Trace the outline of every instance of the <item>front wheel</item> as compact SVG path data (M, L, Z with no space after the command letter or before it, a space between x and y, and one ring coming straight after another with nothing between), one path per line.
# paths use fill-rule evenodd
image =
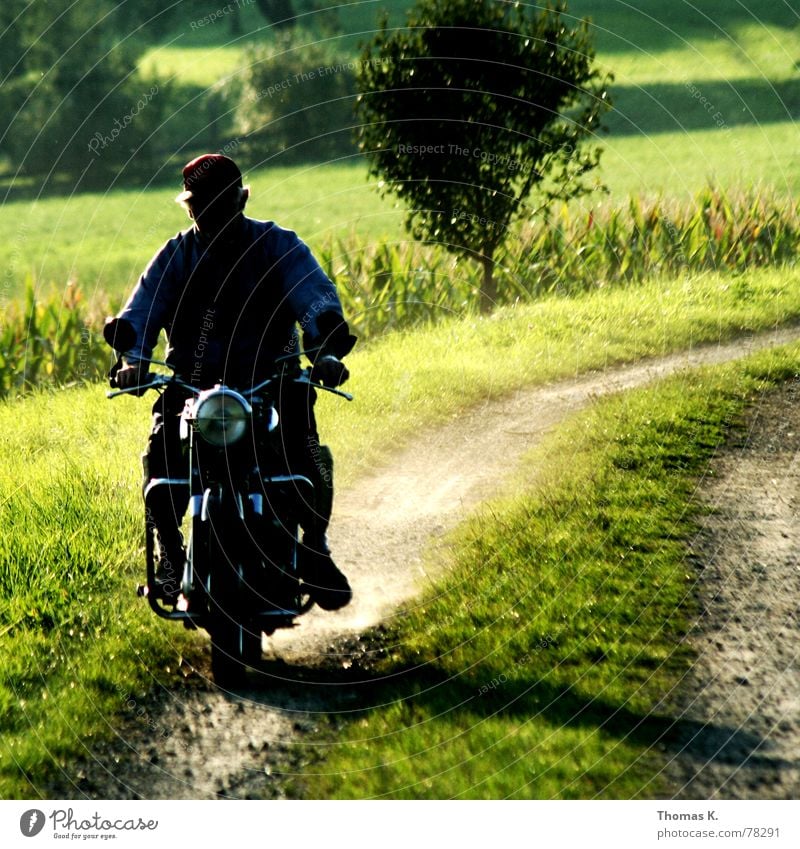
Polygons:
M261 658L261 630L254 624L253 609L253 569L251 548L248 544L248 533L238 513L233 507L234 498L208 494L204 518L196 517L193 528L191 551L191 560L193 576L193 598L204 611L205 624L211 638L212 675L220 686L236 687L243 684L247 667L256 665Z
M254 631L246 625L229 620L216 622L211 629L211 656L212 674L215 681L220 687L240 687L245 681L247 667L256 665L261 656L261 634Z

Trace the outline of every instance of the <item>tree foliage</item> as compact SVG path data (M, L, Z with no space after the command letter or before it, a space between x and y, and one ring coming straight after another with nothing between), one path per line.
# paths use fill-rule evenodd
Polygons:
M265 19L278 31L291 31L296 28L314 29L323 32L335 32L338 28L338 16L336 8L331 8L331 4L318 0L256 0L258 8Z
M296 14L292 0L257 0L257 4L260 11L267 21L277 28L292 28L295 23Z
M137 59L145 47L144 36L164 17L150 1L137 6L106 0L79 0L70 4L33 2L21 14L14 4L0 7L0 115L0 152L9 160L13 172L37 175L58 174L90 184L102 184L115 177L122 164L132 161L140 168L146 165L147 140L165 112L165 99L135 72Z
M277 51L271 47L252 49L248 54L245 71L242 78L242 91L236 114L236 132L245 138L241 150L254 164L280 156L280 164L301 161L323 161L353 154L355 150L352 139L353 105L356 96L355 77L356 62L340 57L323 43L314 41L311 35L301 33L279 43Z
M371 173L382 180L382 191L397 194L408 205L407 226L415 238L435 241L476 258L483 264L485 306L495 295L493 268L512 221L527 210L526 201L535 189L545 204L557 198L569 199L591 189L585 178L598 163L599 149L585 143L597 134L602 113L609 107L607 87L611 79L596 69L586 21L572 25L563 3L530 11L530 7L493 0L418 0L404 29L389 31L386 24L363 53L358 75L359 148L368 157Z

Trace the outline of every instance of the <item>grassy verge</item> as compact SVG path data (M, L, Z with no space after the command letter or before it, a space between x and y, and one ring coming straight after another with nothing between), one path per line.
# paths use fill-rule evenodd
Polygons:
M384 659L376 662L362 682L361 702L340 717L336 739L322 741L328 753L299 784L305 796L317 798L650 798L660 793L659 776L679 725L660 701L677 685L692 660L683 638L696 611L693 596L694 570L686 561L686 545L702 507L694 496L698 476L758 393L799 372L800 344L729 366L682 375L649 388L604 400L569 423L529 458L519 496L495 503L454 534L449 572L381 640Z
M4 435L5 461L0 474L0 521L4 530L0 558L0 798L33 796L48 775L84 752L86 738L111 735L132 696L181 680L174 670L182 654L196 659L204 649L179 628L157 620L130 593L143 563L138 458L148 427L148 400L106 400L100 387L95 386L40 394L0 405L0 428ZM800 315L799 273L768 270L735 278L716 275L641 285L622 290L601 290L573 299L551 297L532 305L502 310L488 318L455 318L436 327L386 336L349 358L357 401L351 404L325 396L319 404L321 430L337 456L338 486L347 485L414 433L484 399L499 396L519 386L549 380L789 322Z

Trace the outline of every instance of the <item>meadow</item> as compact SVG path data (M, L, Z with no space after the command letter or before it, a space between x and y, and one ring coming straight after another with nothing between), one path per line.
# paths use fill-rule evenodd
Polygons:
M47 197L34 201L11 201L0 207L0 226L9 237L0 246L0 306L21 297L30 282L40 297L47 297L75 281L92 301L120 304L160 245L189 224L185 214L173 201L180 187L178 180L173 188L123 189L105 195L77 194L69 198ZM800 166L794 151L796 128L789 123L770 127L766 143L763 127L742 128L730 135L710 130L608 140L603 158L602 178L610 191L574 207L581 212L595 211L598 216L626 207L632 195L650 202L676 202L688 205L704 186L714 186L734 194L751 190L769 196L791 196L800 191ZM367 180L364 163L355 162L263 169L244 175L253 190L248 214L296 230L314 251L331 251L338 242L349 239L367 247L401 246L410 240L403 228L403 210L389 199L381 199ZM520 246L524 224L509 236L509 246Z
M800 3L707 1L701 12L661 0L641 0L636 4L574 0L572 12L593 15L599 62L616 74L615 104L599 175L608 191L554 214L550 236L524 221L508 241L516 275L533 296L480 317L464 303L435 300L472 273L439 256L434 274L413 276L433 256L407 244L400 207L379 198L359 160L251 170L251 214L297 229L349 292L351 270L385 287L364 290L356 320L393 295L386 282L403 279L405 301L433 279L421 305L438 323L383 323L349 360L356 405L322 404L321 425L336 453L344 487L420 428L515 388L793 323L800 317L800 273L793 264L800 173L795 156ZM402 650L383 671L405 676L384 710L365 710L363 727L341 722L325 744L331 758L302 778L297 793L327 796L629 796L655 793L657 717L631 733L692 658L676 646L693 616L681 550L693 516L692 482L757 393L797 371L798 351L791 349L607 402L570 425L546 449L553 464L546 491L521 480L519 498L497 504L454 537L451 569L438 588L448 623L431 632L414 620L392 637ZM138 454L148 427L146 405L124 398L110 405L97 384L56 388L58 374L24 318L18 335L9 332L10 317L23 315L26 289L40 301L46 338L69 324L73 340L96 333L104 309L117 307L154 251L188 221L172 199L180 188L177 173L172 185L157 186L55 196L13 193L0 208L3 330L25 356L39 357L38 390L0 404L4 444L0 512L5 531L0 548L0 798L36 797L48 779L111 735L129 697L180 684L187 665L203 661L204 643L157 620L132 598L131 588L141 573ZM250 9L243 37L233 40L223 25L171 33L142 60L144 69L210 87L241 68L243 49L262 25ZM711 183L735 204L718 238L696 198ZM373 24L378 3L344 5L348 52ZM569 273L553 279L535 260L536 232ZM463 695L472 697L467 734L459 737L449 708ZM492 592L500 573L519 574L523 583L513 599ZM545 565L540 587L519 571L532 556ZM648 607L642 592L661 580L662 602ZM541 594L564 586L565 572L581 576L552 602ZM629 573L619 567L633 539L639 552ZM423 721L439 747L434 758L418 730ZM59 305L78 283L82 307ZM469 605L448 605L469 583ZM592 559L615 567L609 579L592 567ZM608 278L615 257L632 271ZM480 690L502 674L506 689ZM646 213L656 204L663 212L656 226ZM776 230L782 234L780 255L772 255ZM640 215L650 236L644 253ZM606 632L591 625L599 609ZM606 222L589 236L587 221ZM395 22L406 3L392 3ZM606 534L603 521L625 531ZM608 238L615 219L620 241ZM433 682L434 697L418 697ZM11 383L10 394L31 386ZM14 353L4 341L4 363Z

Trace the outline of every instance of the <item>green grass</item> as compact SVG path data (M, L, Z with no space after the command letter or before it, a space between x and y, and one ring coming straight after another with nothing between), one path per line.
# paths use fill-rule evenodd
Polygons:
M570 0L568 17L590 17L592 34L601 62L616 73L621 84L663 81L667 76L684 76L689 68L694 79L711 80L788 77L800 55L800 37L796 29L800 8L796 0L750 0L746 4L724 0L704 0L703 5L663 0L638 0L634 4L617 0ZM246 7L237 15L243 31L237 35L231 31L229 15L210 26L192 27L189 19L165 35L163 42L146 53L139 67L177 74L181 80L209 86L240 68L243 45L273 42L273 34L265 19L254 9ZM335 39L343 53L355 50L359 42L368 39L384 9L390 13L389 26L403 26L406 10L413 5L412 0L385 0L381 2L356 2L336 6L341 32ZM314 16L305 18L304 30L314 29Z
M32 203L20 201L0 206L0 223L11 236L0 247L0 308L21 297L29 280L36 281L36 296L43 300L75 280L92 305L104 308L121 304L151 257L166 240L190 223L174 200L174 189L153 189L148 191L120 190L103 195L87 194L64 198L48 198ZM332 256L337 282L355 298L366 292L363 309L383 306L387 296L437 302L450 280L456 290L463 289L466 265L475 273L477 265L463 261L457 270L452 255L443 263L444 250L429 256L439 275L430 298L430 280L414 282L416 269L429 265L422 250L408 250L413 243L402 231L402 211L393 203L380 201L357 163L260 170L246 175L254 194L247 213L257 218L271 218L298 231L321 259ZM634 196L633 206L657 204L669 213L693 215L702 199L697 191L688 200L683 197L707 179L719 185L748 185L733 158L711 160L711 149L720 145L709 133L675 138L674 148L683 150L684 167L671 169L668 151L648 139L627 139L627 149L650 146L648 160L635 153L609 152L606 159L620 184ZM527 242L539 221L517 227L508 240L509 253L519 259L519 268L511 268L515 287L528 292L543 288L538 263L564 270L565 264L548 249L543 256ZM771 183L794 184L798 167L789 160L790 140L786 137L786 168L781 173L758 129L727 137L737 154L751 146L750 172L763 189ZM552 223L556 243L561 239L571 279L578 280L594 273L589 262L573 271L580 259L581 231L588 211L573 205L569 220L562 220L557 209ZM612 246L625 252L631 202L621 203L621 191L604 200L597 195L591 203L598 226L616 212L626 223L599 253L605 255ZM377 292L386 286L386 268L370 268L361 258L398 250L401 265L412 263L402 281L395 280L386 292ZM769 203L781 207L781 192L763 191L760 195ZM732 201L755 200L758 190L749 193L730 191ZM636 163L653 175L647 191L635 192L645 176ZM588 242L598 242L597 227ZM793 212L784 223L793 228ZM763 220L748 222L763 229ZM598 267L598 282L606 273ZM394 285L402 283L402 291L394 292ZM595 244L590 256L599 255Z
M27 402L0 406L4 448L0 509L5 524L0 549L0 714L3 718L0 748L0 798L36 796L41 777L63 769L92 747L93 739L110 735L108 719L124 714L126 701L152 689L158 680L171 680L186 638L180 630L169 629L134 602L132 591L140 571L142 536L134 461L146 431L146 417L132 419L127 408L102 405L99 389L37 394Z
M238 15L242 33L231 32L232 17L225 16L210 26L192 26L193 20L188 20L167 35L162 44L156 45L147 50L139 61L139 68L147 75L162 78L174 78L180 82L209 87L220 81L236 76L242 69L244 52L247 47L274 44L274 32L264 17L253 8L245 6ZM312 14L301 17L301 26L307 40L316 36L327 41L342 55L354 55L362 42L368 40L377 28L383 10L389 13L390 25L404 22L404 10L411 4L406 0L368 0L364 2L335 4L341 31L335 34L319 32L319 20Z
M137 458L147 427L146 405L125 400L109 405L95 387L37 396L0 407L6 461L0 475L0 516L6 530L0 549L0 717L0 798L35 795L38 781L82 753L85 738L109 736L129 698L174 681L177 658L201 651L182 631L157 620L129 595L142 560ZM800 310L798 272L774 270L734 276L706 275L569 298L550 297L528 307L505 308L490 318L458 317L440 327L393 334L351 357L356 405L323 401L321 422L337 453L340 486L362 474L393 445L464 407L524 385L797 320ZM711 180L728 189L760 183L790 193L800 189L800 174L795 158L797 96L794 63L800 56L796 2L707 0L698 14L688 4L646 0L634 4L572 0L573 13L592 13L598 28L599 61L617 74L616 110L601 172L614 204L625 205L629 194L686 198ZM0 223L6 238L0 249L0 308L19 295L27 276L42 290L76 278L90 299L123 298L156 248L187 222L172 200L179 187L126 191L4 203ZM515 642L464 681L478 690L509 669L512 692L546 702L557 692L563 709L589 718L564 727L560 750L581 753L571 773L545 749L528 762L538 774L553 765L551 778L562 794L624 793L636 782L626 774L614 785L607 753L618 741L623 763L651 741L628 733L635 718L647 712L650 696L639 666L631 672L638 687L625 711L609 718L623 698L590 637L577 631L572 642L555 643L523 666L508 665L524 647ZM331 237L354 232L365 242L401 234L401 211L378 199L359 162L256 172L249 176L254 194L249 213L293 227L318 251ZM528 727L528 709L511 717L521 736L509 735L509 692L496 689L482 694L470 738L456 743L445 719L437 731L444 760L432 761L422 793L436 793L435 763L457 764L468 793L504 793L504 776L487 777L467 756L490 745L504 771L543 726L561 728L564 714L547 713ZM144 57L144 67L176 74L179 81L208 86L241 67L240 53L225 24L193 31L186 22L181 39ZM680 430L677 418L657 437L719 438L714 427L741 403L749 379L733 368L730 393L713 391L704 424ZM356 3L343 8L343 50L353 50L357 31L370 28L378 3ZM563 694L563 679L538 675L554 656L566 662L572 649L585 675L574 692ZM458 692L438 686L447 662L433 671L436 696L418 701L423 712ZM418 779L384 769L374 793ZM605 637L615 669L627 669L625 647ZM702 403L689 380L693 392L670 398L681 411ZM584 766L592 768L591 784L564 790ZM393 707L397 721L408 722L415 710L405 699ZM587 622L586 596L564 598L577 607L576 622ZM506 520L528 522L528 503L510 509ZM481 546L465 537L464 558L481 556ZM575 475L603 459L587 450ZM510 782L518 793L528 777L515 770ZM457 640L458 630L448 625L435 639ZM599 577L586 563L584 592ZM655 644L642 649L659 661L666 656ZM540 639L555 628L537 619ZM492 522L479 531L488 538L499 531ZM686 661L677 655L664 680ZM668 636L684 625L679 613ZM246 26L260 26L252 9ZM664 602L674 605L676 584Z
M98 386L42 393L0 405L5 460L0 475L0 521L4 529L0 552L0 781L0 798L34 797L45 778L84 751L86 737L107 737L126 712L128 697L182 681L175 669L180 655L196 662L205 649L181 629L157 619L133 598L132 589L143 563L138 459L148 427L149 402L123 398L109 403ZM534 305L503 309L491 317L453 319L437 327L387 335L349 357L354 404L324 396L319 405L320 429L337 456L338 486L346 486L414 433L465 408L520 386L570 376L579 372L786 323L800 316L800 272L761 271L735 279L714 275L591 293L574 299L549 297Z
M344 456L338 466L345 474L365 472L374 461L420 426L444 421L453 411L531 384L571 377L585 371L682 350L702 343L728 340L736 336L794 322L800 317L800 272L767 270L734 277L714 274L693 276L684 280L656 281L620 289L597 290L579 297L549 297L533 304L502 308L489 317L467 316L432 327L398 332L378 340L353 360L351 389L361 401L353 405L325 404L321 413L324 432L329 433L337 455Z
M771 124L718 129L699 129L691 132L675 131L643 136L632 135L601 141L605 149L602 158L601 177L611 194L605 199L596 194L582 205L618 206L628 196L651 197L684 200L694 195L699 188L708 184L717 185L728 191L746 190L751 187L764 187L782 194L795 195L800 191L800 167L793 153L797 127L791 121Z
M731 2L727 0L706 0L702 3L660 0L568 0L569 12L576 17L589 17L598 55L631 80L661 80L678 72L682 75L689 71L697 79L732 79L759 76L786 75L797 58L800 45L796 25L800 16L800 4L796 0Z
M139 66L145 77L161 80L177 80L181 83L209 88L218 82L233 78L242 68L243 62L242 44L221 45L210 48L203 46L181 46L180 38L177 42L153 47L146 52L139 61Z
M800 3L752 0L746 4L717 0L701 5L650 0L632 4L615 0L572 0L568 17L589 17L600 68L614 73L611 149L616 147L624 136L716 130L779 123L791 125L800 105L800 86L796 66L800 56ZM185 27L169 35L167 43L150 51L142 66L147 70L157 65L183 81L210 87L221 78L234 77L244 69L243 44L272 44L273 37L258 15L248 14L243 35L234 41L223 24L187 32ZM325 38L343 57L355 55L358 42L368 40L379 10L371 3L344 5L339 11L342 35ZM390 4L392 26L404 23L403 10L413 5L408 1ZM681 162L679 150L674 158Z
M758 393L799 372L800 344L725 367L684 374L642 390L603 400L565 426L529 457L515 497L491 504L450 538L450 569L406 614L398 616L377 643L384 657L362 671L358 701L334 720L337 734L312 741L312 767L293 777L295 791L309 798L418 798L525 799L651 798L670 792L658 775L675 751L682 724L660 702L681 680L693 658L683 639L698 611L693 590L698 576L686 557L696 518L704 509L695 498L697 478Z

